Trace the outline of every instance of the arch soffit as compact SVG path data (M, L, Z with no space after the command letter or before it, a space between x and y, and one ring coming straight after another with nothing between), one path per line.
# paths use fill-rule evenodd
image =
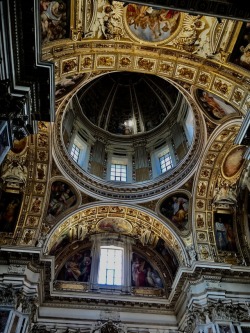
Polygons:
M138 239L145 245L150 245L150 239L162 238L177 257L180 265L188 265L188 256L183 242L174 229L156 215L144 208L140 207L140 209L131 205L105 203L92 203L80 208L72 213L56 224L50 232L44 246L46 253L49 253L53 246L55 246L59 239L75 227L82 226L81 239L73 239L76 240L82 240L87 236L99 232L106 232L98 228L98 222L106 220L111 220L116 221L118 218L120 222L130 226L129 228L125 228L121 233ZM114 229L113 232L117 232Z
M197 251L201 259L213 260L214 253L216 253L216 248L213 224L213 212L214 210L213 201L216 189L219 181L223 183L225 181L229 182L229 185L235 185L240 176L239 172L235 173L230 179L226 178L222 171L224 162L234 147L234 141L243 119L237 119L233 119L220 126L213 134L210 138L203 159L200 164L194 186L193 215L192 221L193 221L194 238L196 241L197 247ZM201 249L204 249L204 245L208 246L205 254L202 254ZM203 220L202 224L198 223L199 217ZM224 206L224 208L229 210L232 208Z
M44 53L53 54L48 60L57 62L55 77L57 83L64 79L66 75L72 75L87 74L86 79L91 79L95 76L115 71L129 71L141 73L153 74L180 84L189 92L191 85L198 88L209 91L228 102L237 109L244 115L247 113L248 104L250 100L250 95L248 89L249 74L245 71L229 63L222 63L214 62L192 54L185 53L182 51L170 49L166 47L164 49L150 47L136 46L130 43L120 42L120 48L112 41L107 42L103 41L97 43L93 41L84 41L80 42L76 45L71 41L66 44L65 48L70 50L66 58L64 49L64 55L57 54L54 47L49 46L44 49ZM77 64L76 68L71 72L63 72L63 63L69 61L73 56ZM67 96L67 100L79 89L81 84L75 86ZM239 79L235 80L236 75ZM84 48L84 53L81 49Z

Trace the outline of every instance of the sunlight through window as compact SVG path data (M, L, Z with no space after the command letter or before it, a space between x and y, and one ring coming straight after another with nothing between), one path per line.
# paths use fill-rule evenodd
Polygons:
M108 247L101 247L101 249L100 262L98 283L100 284L111 285L121 285L122 283L122 269L123 253L123 249L118 247L110 246Z

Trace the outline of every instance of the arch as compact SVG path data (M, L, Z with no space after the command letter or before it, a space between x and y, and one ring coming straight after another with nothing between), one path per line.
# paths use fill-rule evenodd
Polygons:
M85 238L85 236L93 234L97 232L97 226L100 220L110 216L110 217L123 219L132 225L133 228L124 232L125 235L139 239L143 245L149 244L149 237L144 237L148 233L155 237L162 238L171 249L178 260L180 265L187 266L189 261L185 246L181 239L173 228L164 221L160 219L157 215L145 208L139 208L133 205L121 203L115 203L103 202L101 203L94 203L85 205L77 209L77 210L65 217L53 227L48 236L44 245L44 252L48 254L51 252L51 249L56 247L58 242L60 245L60 238L63 239L63 235L69 234L72 242L73 237L76 240ZM81 231L77 234L78 230L72 230L77 226L81 226Z
M215 199L217 188L223 187L224 181L228 182L228 186L233 188L237 183L239 176L229 181L222 175L221 168L227 154L234 146L234 140L237 134L237 132L242 122L242 118L235 117L224 124L214 131L209 140L206 151L197 171L197 177L194 186L194 190L193 194L194 198L193 205L193 218L192 216L194 234L193 235L195 243L197 247L197 252L201 260L216 261L218 260L218 250L216 246L216 242L214 230L214 213L219 211L223 213L233 213L235 210L235 202L230 200L221 202ZM230 262L230 252L225 253L225 260ZM236 262L237 258L240 254L234 254L234 262Z

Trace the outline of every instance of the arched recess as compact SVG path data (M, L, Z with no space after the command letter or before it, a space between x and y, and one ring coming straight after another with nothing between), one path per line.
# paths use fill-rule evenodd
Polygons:
M193 213L193 226L195 242L197 247L196 249L200 260L204 260L234 264L243 262L242 254L240 251L239 242L237 234L236 216L237 198L237 188L241 170L243 169L244 161L243 155L246 148L245 146L238 146L233 143L243 119L235 117L222 125L212 133L205 153L198 170L198 175L195 182L193 196L194 196ZM227 177L224 170L226 166L230 164L229 159L237 149L237 157L235 154L235 159L237 163L237 172L233 172ZM216 223L219 219L224 223L224 229L230 228L230 237L227 229L227 238L224 245L217 239L220 232L219 227Z
M53 257L54 265L53 263L54 271L51 271L54 291L61 291L74 290L79 288L84 292L94 292L102 290L97 280L101 245L105 245L122 247L125 255L125 282L120 292L141 296L169 297L171 288L175 280L179 268L190 266L190 261L184 244L174 229L156 215L147 209L127 204L107 203L94 203L83 206L56 224L49 234L43 248L43 253ZM76 273L75 278L69 280L62 278L69 267L68 264L80 256L91 260L91 272L88 278L79 277L81 272ZM161 287L155 285L153 289L149 282L141 287L132 282L133 263L138 259L143 263L145 278L148 280L149 275L152 271L157 274L160 279ZM72 283L77 283L73 287Z
M50 232L47 238L43 248L44 253L53 255L56 257L62 250L66 243L61 243L67 236L67 244L72 244L76 241L82 241L87 237L97 234L102 234L106 232L104 228L100 227L100 221L105 221L110 223L111 227L107 229L109 233L118 234L133 238L139 241L142 246L153 246L159 239L163 240L173 253L177 259L180 266L187 266L189 262L188 256L184 245L181 239L173 228L150 211L141 207L139 208L129 204L105 203L94 203L83 206L56 224ZM119 217L119 221L115 220Z

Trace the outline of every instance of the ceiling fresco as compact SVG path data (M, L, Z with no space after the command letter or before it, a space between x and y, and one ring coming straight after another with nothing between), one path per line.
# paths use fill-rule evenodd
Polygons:
M250 28L249 23L243 23L237 40L233 49L233 51L229 58L229 61L248 70L250 69L250 60L249 56L250 50Z
M144 6L133 4L128 4L126 11L126 22L132 35L136 36L136 38L143 41L156 43L165 40L171 36L175 31L178 27L181 13L174 10L158 9L154 9L149 6Z
M207 116L217 121L222 119L228 115L235 115L239 111L233 107L228 103L221 98L209 92L199 89L197 91L197 98L198 102L201 106Z

